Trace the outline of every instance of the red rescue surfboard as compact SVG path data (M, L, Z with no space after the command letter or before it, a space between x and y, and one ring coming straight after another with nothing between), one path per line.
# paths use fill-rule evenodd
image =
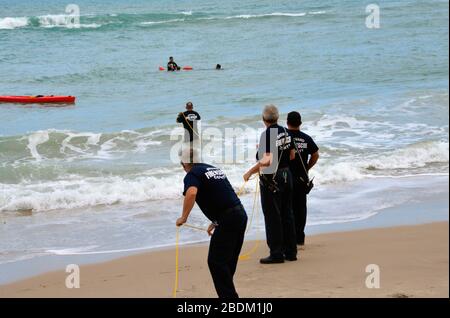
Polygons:
M181 70L190 71L188 70L193 70L193 67L189 66L185 66L181 68ZM159 71L165 71L166 69L164 67L160 66L159 67Z
M63 103L74 103L76 98L73 96L53 96L55 95L45 96L40 95L38 96L0 96L0 102L7 103Z

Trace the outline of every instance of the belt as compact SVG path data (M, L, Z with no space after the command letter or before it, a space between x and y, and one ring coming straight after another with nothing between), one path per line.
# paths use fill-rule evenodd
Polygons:
M281 172L285 172L290 171L290 168L288 167L284 167L282 168L278 168L278 169L275 175ZM268 178L273 178L274 174L262 174L261 176Z
M220 221L220 219L222 219L224 217L234 213L234 212L245 211L245 210L242 204L239 204L235 206L224 210L219 214L217 221L221 222Z
M222 212L223 215L238 211L244 210L244 208L242 204L239 204L231 208L229 208L227 209Z

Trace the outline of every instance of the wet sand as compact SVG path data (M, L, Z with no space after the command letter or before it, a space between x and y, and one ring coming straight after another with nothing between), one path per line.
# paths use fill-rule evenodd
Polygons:
M237 289L241 297L449 297L449 232L448 221L422 225L382 228L316 235L309 237L307 246L299 252L300 257L299 261L273 265L262 265L258 263L259 258L267 255L268 250L264 241L250 241L244 245L243 254L257 246L254 253L247 259L240 261L235 279ZM80 266L80 289L66 289L65 281L68 274L64 270L48 273L6 285L0 285L0 297L172 297L175 275L175 249L169 249L129 256L104 263ZM177 297L216 297L206 262L207 252L207 245L180 247L179 287ZM380 288L366 288L366 266L374 263L380 268Z

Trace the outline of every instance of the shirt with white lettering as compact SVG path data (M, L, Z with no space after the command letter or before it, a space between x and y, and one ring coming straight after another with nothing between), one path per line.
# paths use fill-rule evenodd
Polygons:
M292 142L291 137L287 129L277 124L273 124L266 129L261 135L260 140L259 149L257 153L257 161L261 158L260 153L271 153L273 156L273 160L279 162L278 168L286 168L289 166L290 158L290 150L295 148Z
M212 221L220 221L221 213L227 209L237 206L241 203L233 188L222 170L210 165L202 163L196 163L184 178L184 196L189 187L195 186L198 189L196 198L196 202L206 217Z
M319 148L311 137L305 133L299 130L288 130L292 138L292 139L296 146L296 155L295 159L290 162L290 169L294 177L294 181L298 177L305 178L305 172L301 162L299 154L300 152L301 157L306 168L307 168L310 156L319 150Z

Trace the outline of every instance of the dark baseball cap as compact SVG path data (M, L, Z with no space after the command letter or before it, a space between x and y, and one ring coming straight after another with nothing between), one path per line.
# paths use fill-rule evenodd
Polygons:
M302 123L302 119L300 113L295 111L291 111L293 112L288 113L287 120L288 125L295 127L297 127L301 125Z

